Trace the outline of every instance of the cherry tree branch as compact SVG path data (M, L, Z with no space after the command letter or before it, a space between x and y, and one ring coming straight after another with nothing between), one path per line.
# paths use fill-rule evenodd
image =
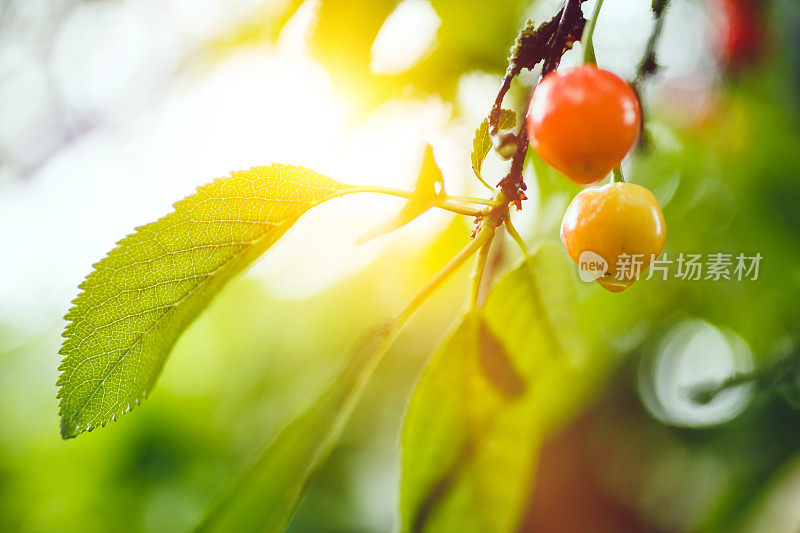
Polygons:
M636 75L633 83L634 87L637 87L643 82L658 71L659 67L656 60L656 51L663 28L664 20L664 15L670 0L653 0L651 6L655 19L655 23L649 38L643 55L638 65Z
M772 388L780 390L786 386L797 387L797 377L800 372L800 354L794 352L793 354L779 358L764 366L749 372L737 373L720 382L710 382L696 385L687 390L688 396L694 403L705 404L712 402L722 392L744 385L748 385L765 389Z
M586 21L579 6L587 0L566 0L564 6L548 21L536 26L529 20L518 36L511 51L508 67L489 115L490 132L496 136L498 132L498 124L504 98L510 88L512 80L524 69L530 70L543 61L542 77L557 68L563 55L581 37ZM522 174L524 163L528 148L528 138L524 119L515 137L516 147L508 174L497 184L510 201L518 205L525 197L523 192L526 188Z

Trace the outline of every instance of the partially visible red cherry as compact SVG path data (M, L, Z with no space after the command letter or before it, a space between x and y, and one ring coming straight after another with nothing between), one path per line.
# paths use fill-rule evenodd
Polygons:
M725 68L733 70L748 66L757 61L761 54L764 42L764 24L761 11L763 9L759 0L713 0L711 7L711 22L713 26L713 45L717 59Z

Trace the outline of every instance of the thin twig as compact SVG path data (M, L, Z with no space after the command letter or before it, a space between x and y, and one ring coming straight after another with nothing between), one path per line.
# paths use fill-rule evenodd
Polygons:
M710 403L720 394L725 391L742 385L751 384L757 386L765 386L775 384L795 377L800 369L800 355L794 354L776 360L762 367L749 372L737 373L720 382L712 382L695 385L688 391L689 397L692 401L702 404Z
M636 75L633 82L634 87L638 87L649 77L656 73L659 68L656 58L656 52L659 40L663 29L664 19L664 15L670 0L653 0L652 5L652 11L655 18L655 22L642 57L638 65Z
M421 291L417 294L403 311L394 319L397 324L405 324L408 320L416 311L447 278L464 263L464 262L493 238L496 229L490 224L485 224L475 238L473 239L444 266L440 269Z
M635 77L632 84L641 101L641 96L640 87L645 81L659 70L656 53L663 27L669 0L652 0L651 8L655 18L655 22L641 59L638 65ZM645 150L649 147L649 138L644 129L644 110L642 105L640 105L641 112L640 117L640 130L642 133L637 144L639 148Z

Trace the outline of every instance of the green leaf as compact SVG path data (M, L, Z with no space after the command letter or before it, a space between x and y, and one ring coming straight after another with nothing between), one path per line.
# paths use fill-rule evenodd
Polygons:
M480 124L475 133L473 141L473 150L471 154L472 169L477 177L482 180L481 170L485 159L492 147L492 140L489 131L489 122L487 117ZM511 129L517 123L517 115L513 110L501 109L498 124L499 130Z
M547 246L502 279L490 292L482 311L468 313L438 349L423 372L410 399L402 433L402 462L400 511L403 531L515 531L519 527L534 479L538 451L546 437L583 403L602 373L587 361L585 344L574 322L576 309L569 266L560 250Z
M65 318L69 321L63 333L65 339L59 353L64 355L58 380L62 437L68 438L116 419L146 397L158 377L172 347L180 335L228 281L241 272L276 242L305 211L324 200L340 195L347 186L304 168L276 164L238 172L199 188L195 194L175 204L175 211L156 222L138 228L135 233L123 239L95 268L80 286L81 291Z
M329 454L372 372L396 336L400 323L390 321L364 335L347 354L344 367L328 388L310 408L283 429L236 485L217 501L198 529L205 531L283 531L311 477Z
M485 321L481 319L478 330L478 351L480 366L483 376L503 395L507 398L512 399L521 395L525 392L527 385L517 371L511 358L506 349L489 328Z
M420 531L430 522L431 516L452 491L471 453L468 421L471 378L476 374L478 314L467 314L433 355L423 372L407 406L401 442L401 492L400 511L403 531Z
M402 227L430 209L436 200L442 199L445 195L443 176L433 156L433 150L431 145L427 145L414 191L415 197L407 202L397 216L387 223L372 229L359 238L358 243L362 244L375 238L385 235Z

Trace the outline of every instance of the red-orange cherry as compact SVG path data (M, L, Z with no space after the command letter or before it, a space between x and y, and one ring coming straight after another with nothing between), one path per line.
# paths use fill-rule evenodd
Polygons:
M592 65L584 65L578 67L558 70L545 76L536 88L532 96L527 116L527 127L531 145L545 161L577 183L590 184L606 176L614 167L618 166L637 139L640 131L641 115L639 100L633 88L621 78L611 72Z

